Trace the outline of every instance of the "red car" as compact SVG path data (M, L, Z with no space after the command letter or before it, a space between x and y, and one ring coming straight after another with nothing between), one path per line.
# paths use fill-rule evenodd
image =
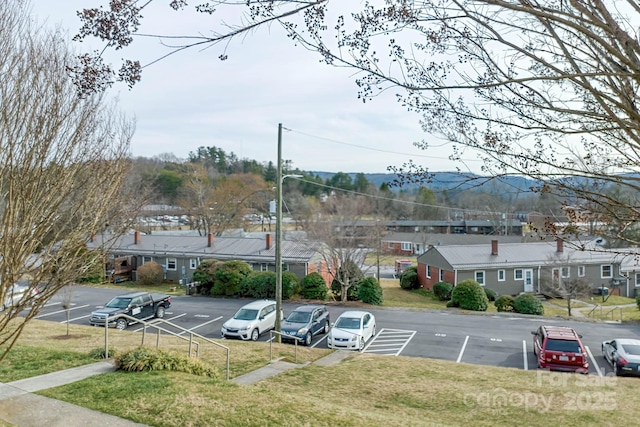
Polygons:
M536 331L532 331L533 337L533 351L536 357L539 368L548 369L554 371L563 371L587 374L589 369L589 362L587 353L581 340L581 336L572 328L568 327L542 325Z

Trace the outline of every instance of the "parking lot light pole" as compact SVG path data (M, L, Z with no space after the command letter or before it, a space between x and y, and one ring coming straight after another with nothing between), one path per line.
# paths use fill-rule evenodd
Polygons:
M277 342L281 342L281 319L282 307L282 225L283 221L282 202L282 186L284 179L291 177L300 179L303 175L283 175L282 164L282 124L278 124L277 176L276 199L276 228L275 251L276 275L276 287L275 291L276 297L276 320L275 324L276 338Z

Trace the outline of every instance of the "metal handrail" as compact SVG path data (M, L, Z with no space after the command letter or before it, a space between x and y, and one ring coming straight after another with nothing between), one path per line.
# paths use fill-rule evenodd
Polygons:
M596 304L591 311L587 313L587 317L591 317L592 313L597 309L599 308L600 310L600 317L602 317L602 306L597 304Z
M156 348L159 348L160 332L163 331L168 334L186 341L189 341L189 357L192 357L192 347L194 343L196 346L196 357L199 357L199 342L193 340L194 336L206 341L214 345L222 348L226 350L226 379L230 380L230 351L229 347L220 344L210 339L173 323L163 319L156 318L149 322L135 318L125 314L120 314L105 318L105 359L108 355L108 333L109 329L108 324L112 321L118 318L125 318L143 325L143 331L141 345L143 347L147 328L150 327L157 329L157 335ZM156 324L158 323L164 323L189 334L189 339Z
M269 341L270 351L270 360L273 360L273 350L272 352L273 335L274 333L280 335L281 339L284 334L280 332L274 330L270 330L270 337ZM300 340L299 338L288 335L288 338L292 338L294 342L294 362L297 363L297 349L298 343Z
M614 314L616 310L619 310L620 314L620 323L622 323L622 308L620 307L615 307L609 311L605 313L605 315L608 319L610 313L611 315L611 320L614 321Z

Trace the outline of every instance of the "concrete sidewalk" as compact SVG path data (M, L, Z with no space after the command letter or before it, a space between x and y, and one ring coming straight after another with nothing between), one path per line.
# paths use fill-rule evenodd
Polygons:
M102 361L91 364L7 383L0 383L0 419L13 425L24 427L144 427L146 425L54 399L32 394L34 392L75 382L94 375L115 371L115 367L112 361ZM305 366L309 364L298 364L277 360L261 368L231 380L238 384L249 385L278 374L287 370ZM330 366L348 357L352 353L345 351L336 351L312 363L321 366Z

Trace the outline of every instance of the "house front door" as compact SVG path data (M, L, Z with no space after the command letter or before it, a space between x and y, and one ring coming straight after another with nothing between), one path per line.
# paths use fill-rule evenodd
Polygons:
M526 269L522 272L524 273L524 292L530 293L534 292L533 281L533 269Z

